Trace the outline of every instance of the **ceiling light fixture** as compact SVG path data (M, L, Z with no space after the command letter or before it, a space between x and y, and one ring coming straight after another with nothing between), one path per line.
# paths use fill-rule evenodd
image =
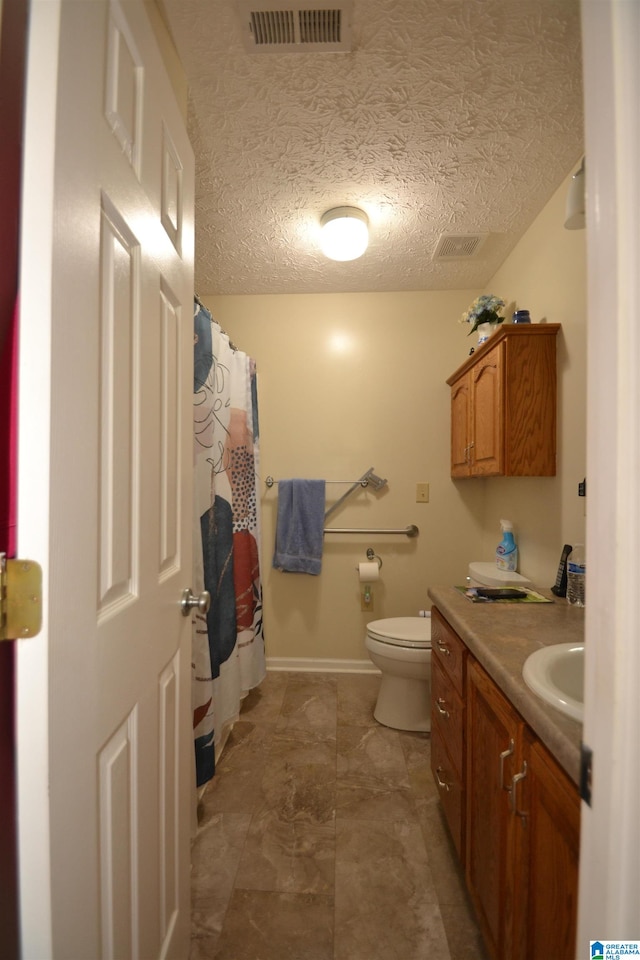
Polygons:
M585 206L585 163L583 158L580 168L573 176L568 190L566 202L566 214L564 226L567 229L582 229L586 227Z
M338 261L348 261L360 257L366 250L368 243L368 216L358 208L345 206L331 209L323 214L321 221L321 230L320 245L323 252L328 258Z

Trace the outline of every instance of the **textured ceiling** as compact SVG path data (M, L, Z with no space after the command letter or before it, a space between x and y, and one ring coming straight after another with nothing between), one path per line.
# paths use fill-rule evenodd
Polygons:
M579 0L354 0L351 53L246 53L234 0L162 0L162 6L189 81L189 130L196 156L196 289L201 293L227 294L423 290L480 287L485 284L566 176L577 167L583 148ZM326 209L343 205L360 206L369 216L371 240L364 257L348 263L329 262L318 250L319 218ZM476 257L464 260L433 260L441 234L488 234Z

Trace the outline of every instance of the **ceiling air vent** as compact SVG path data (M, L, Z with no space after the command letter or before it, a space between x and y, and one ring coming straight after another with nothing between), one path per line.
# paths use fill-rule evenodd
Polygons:
M476 255L486 239L486 235L442 235L439 241L433 258L434 260L451 259L461 259L474 257Z
M246 49L253 53L314 52L348 52L351 48L351 24L352 0L331 4L324 0L303 0L299 3L284 3L275 10L273 0L240 0L237 5L242 24L243 41Z

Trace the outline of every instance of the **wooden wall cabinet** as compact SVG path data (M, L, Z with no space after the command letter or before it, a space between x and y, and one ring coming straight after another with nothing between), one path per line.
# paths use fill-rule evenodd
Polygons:
M451 476L455 478L503 476L554 476L556 472L556 338L560 324L503 324L447 381L451 388Z
M580 799L576 787L435 607L432 612L432 769L451 834L465 871L467 885L488 951L493 960L538 960L552 949L554 960L574 960L577 916Z

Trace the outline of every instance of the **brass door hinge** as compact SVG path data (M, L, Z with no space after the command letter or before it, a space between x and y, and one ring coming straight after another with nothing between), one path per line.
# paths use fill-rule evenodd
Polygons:
M42 571L40 565L31 560L7 559L5 553L0 553L0 641L34 637L40 632L42 620Z

